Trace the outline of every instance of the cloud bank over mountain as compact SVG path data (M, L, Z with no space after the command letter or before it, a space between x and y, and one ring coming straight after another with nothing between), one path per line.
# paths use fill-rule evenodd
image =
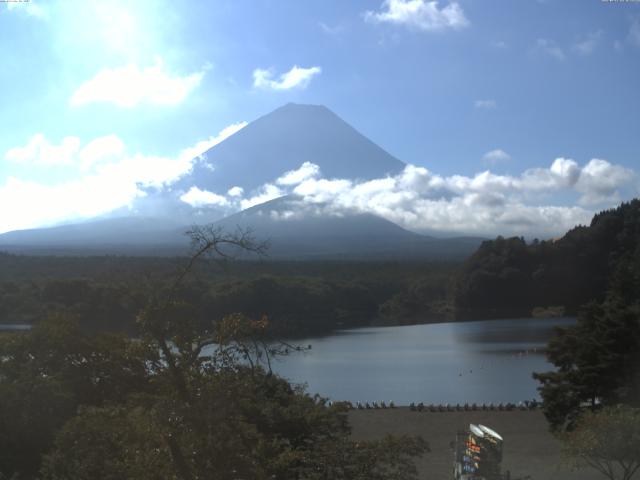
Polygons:
M230 209L247 208L284 195L294 194L298 199L297 209L285 212L273 211L273 219L285 220L311 212L315 214L342 215L349 213L373 213L410 230L419 232L493 236L497 234L552 237L580 224L588 223L594 213L592 206L618 203L623 190L639 191L638 177L635 172L601 159L592 159L581 167L575 160L558 158L547 168L528 169L518 176L498 175L487 170L472 177L459 175L441 176L422 167L407 165L400 174L366 181L323 178L317 165L303 163L298 170L286 172L271 183L263 185L254 197L223 197ZM564 206L555 204L551 196L571 194L578 195L581 206ZM221 199L211 191L212 203L221 204Z
M190 171L194 163L200 160L202 154L245 126L247 122L240 122L224 128L217 136L202 140L172 156L147 155L139 152L130 152L119 137L112 135L96 138L83 145L80 138L72 136L63 138L59 144L52 143L41 134L36 134L23 146L14 147L5 153L4 160L27 166L31 169L66 169L72 172L74 178L53 184L10 177L0 186L0 203L13 206L0 217L0 232L42 226L94 217L131 204L134 199L146 195L145 188L161 189ZM198 205L211 201L211 197L192 193L186 197Z
M488 168L475 174L441 174L427 167L403 163L353 128L324 106L288 104L248 124L244 122L229 125L216 136L201 140L169 157L132 151L117 135L106 135L83 143L79 137L68 136L56 143L37 133L23 145L11 148L3 156L10 163L51 175L63 172L58 182L21 179L13 175L0 186L0 202L14 207L1 217L0 232L93 218L104 214L178 220L183 223L206 222L288 195L292 201L274 203L281 207L268 209L273 220L294 219L306 214L337 216L371 213L417 233L449 235L552 237L589 220L595 212L640 194L640 179L633 169L596 157L582 164L570 158L558 157L547 167L526 168L519 174L496 174L495 169L506 164L513 171L518 161L499 148L486 153L483 159Z

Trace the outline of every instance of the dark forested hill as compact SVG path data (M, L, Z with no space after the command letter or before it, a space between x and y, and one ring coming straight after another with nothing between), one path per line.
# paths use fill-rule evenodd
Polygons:
M479 249L469 258L460 272L455 291L455 306L460 317L499 317L515 315L529 315L535 307L563 306L566 314L575 314L579 306L590 300L601 300L612 282L624 283L628 289L640 288L640 200L636 199L615 209L601 212L594 216L589 226L580 226L571 230L560 239L527 244L522 238L498 238L494 240L483 242Z

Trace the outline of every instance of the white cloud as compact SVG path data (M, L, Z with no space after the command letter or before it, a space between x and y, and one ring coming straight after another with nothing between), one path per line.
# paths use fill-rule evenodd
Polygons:
M263 69L255 69L253 73L253 86L257 88L277 90L288 90L294 88L306 88L314 76L320 74L322 70L320 67L316 66L308 68L304 68L294 65L289 71L284 73L279 76L278 80L274 80L272 71Z
M109 135L95 139L90 142L79 152L78 156L81 170L88 170L98 163L103 162L116 161L124 155L125 146L121 139L115 135Z
M20 147L15 147L7 151L4 158L12 162L39 165L68 165L73 163L74 159L80 148L80 138L71 136L65 137L59 145L53 145L47 141L43 134L37 134L32 136L27 145Z
M451 2L441 8L438 1L416 0L385 0L379 12L367 11L364 16L365 21L376 23L389 23L406 26L412 29L424 31L440 31L448 29L461 29L469 25L469 21L465 16L463 10L457 2Z
M549 39L539 38L536 42L536 50L540 52L557 60L562 61L565 59L565 54L562 48L557 45L555 41Z
M619 165L613 165L605 160L597 159L591 159L582 170L576 183L576 189L583 194L580 201L583 205L587 205L600 204L604 202L618 202L620 198L619 190L620 186L632 182L637 178L634 172Z
M347 189L352 188L352 183L350 180L342 179L335 179L331 180L323 179L309 179L294 188L293 193L300 195L306 198L311 199L316 203L329 201L337 195L341 194Z
M359 182L345 179L308 178L289 190L282 190L280 194L292 193L299 196L306 206L330 214L339 215L349 211L374 213L409 229L419 231L441 231L460 234L495 235L522 235L555 236L581 223L588 223L594 212L577 206L541 205L541 197L548 201L554 194L566 192L578 195L582 205L611 205L619 201L622 188L638 189L638 178L634 172L603 160L593 159L582 168L572 159L558 158L547 168L528 169L519 176L497 175L486 170L471 177L459 175L444 177L433 173L423 167L407 165L403 172L395 176Z
M504 49L508 48L508 44L504 41L498 40L494 41L493 41L489 44L493 47L499 49Z
M243 210L251 207L257 205L261 204L279 197L285 194L285 192L275 185L271 184L265 184L261 189L258 194L248 199L241 200L240 205Z
M102 69L94 77L80 85L70 99L70 105L79 106L97 102L112 103L120 107L129 108L145 103L154 105L173 106L183 102L188 95L200 84L208 67L204 67L201 71L184 76L173 75L165 71L161 58L157 58L154 66L142 68L132 64L123 67Z
M7 8L8 11L12 11L24 13L24 14L41 19L48 19L49 13L47 9L40 4L33 1L35 0L31 0L27 2L22 2L10 1L6 2Z
M244 190L242 187L238 186L233 186L235 187L230 188L227 193L230 197L240 197L244 194Z
M90 175L83 178L54 185L45 185L10 177L0 187L0 204L13 206L9 209L4 209L0 222L0 232L52 224L60 221L92 217L130 203L139 193L135 184L103 175Z
M579 165L573 160L560 157L560 158L555 159L550 168L550 172L559 180L561 186L571 187L575 185L579 178L581 171Z
M583 39L575 43L572 48L576 52L581 55L586 56L590 55L596 49L600 42L602 37L602 32L603 31L600 30L590 33Z
M198 207L210 205L224 206L228 206L229 202L225 197L206 190L202 190L197 187L193 186L189 191L181 196L179 199L193 207Z
M474 103L475 108L482 109L493 109L497 108L497 102L493 99L482 99L480 100L476 100Z
M242 127L244 122L223 129L219 135L184 149L174 156L151 156L136 152L128 152L123 141L114 135L96 138L83 146L77 137L67 137L58 145L52 145L41 133L31 138L26 146L13 148L5 152L5 159L25 163L42 168L50 168L64 165L77 171L77 179L49 185L9 177L0 187L0 205L12 205L12 209L5 209L0 219L0 232L24 228L30 228L65 221L69 221L96 216L130 204L135 198L144 194L141 189L147 187L160 188L170 184L191 170L194 161L206 150ZM194 202L203 201L226 205L224 197L213 197L204 193L192 192L186 199Z
M488 152L483 155L483 160L487 163L491 165L507 162L512 159L508 153L501 149L495 149Z
M182 195L180 199L196 208L208 205L222 206L231 211L248 208L285 195L293 194L304 212L343 215L348 212L373 213L411 230L466 235L519 235L549 237L558 235L578 224L588 223L594 212L588 206L609 207L632 194L640 194L640 183L634 171L601 159L592 159L583 166L569 158L556 158L548 168L531 168L518 175L499 175L487 170L472 176L457 175L443 176L410 164L400 174L364 181L322 178L318 165L307 162L264 185L246 199L242 187L234 186L223 195L195 187ZM20 206L5 213L0 221L0 231L29 227L94 216L129 204L142 193L141 188L151 186L163 188L191 169L194 155L208 142L199 142L200 148L188 147L172 158L129 154L116 136L106 136L74 149L70 164L77 166L82 176L76 180L49 186L9 178L0 188L0 203ZM9 151L19 158L40 159L37 148L18 147ZM581 206L566 206L553 201L557 194L566 201L567 196L575 196ZM288 210L277 214L277 219L290 219L303 213ZM41 145L45 139L27 144Z
M296 185L310 178L316 177L320 174L320 170L319 166L310 162L304 162L299 169L288 171L276 180L277 185Z

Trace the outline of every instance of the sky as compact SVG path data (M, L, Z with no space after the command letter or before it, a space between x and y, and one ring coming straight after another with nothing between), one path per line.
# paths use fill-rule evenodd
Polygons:
M588 223L593 213L640 195L640 2L591 0L469 0L447 1L409 0L298 1L290 0L145 1L34 0L0 3L0 206L0 232L89 218L132 203L144 186L164 187L189 170L194 158L253 120L288 102L323 104L391 154L410 165L401 175L359 185L345 179L324 179L317 167L300 165L313 173L283 186L276 178L260 192L193 192L185 201L223 203L237 209L270 190L273 196L294 191L309 201L371 211L411 229L487 235L516 234L555 236L574 225Z

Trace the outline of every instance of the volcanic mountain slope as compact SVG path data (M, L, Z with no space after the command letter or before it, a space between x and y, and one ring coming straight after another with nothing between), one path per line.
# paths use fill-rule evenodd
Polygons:
M135 200L131 208L123 208L104 217L70 225L11 232L0 235L0 249L28 253L85 253L178 254L187 252L188 240L183 233L190 225L215 222L229 230L239 226L253 228L257 237L271 239L270 257L275 258L365 258L462 256L471 253L479 244L479 239L449 239L445 241L416 234L374 215L350 212L332 212L320 205L305 204L299 197L287 196L251 208L223 219L231 207L216 205L191 205L180 198L192 188L223 195L232 187L241 187L247 199L258 193L263 185L273 182L287 172L298 169L305 161L317 165L324 177L367 180L397 174L405 165L365 137L324 106L287 104L249 124L193 161L192 170L163 189L147 191L145 196Z
M195 209L179 198L194 187L202 191L223 195L232 187L241 187L247 197L257 193L263 185L273 182L286 172L298 169L305 161L317 165L324 177L368 180L398 173L406 166L356 130L325 106L305 105L289 103L257 119L206 152L194 163L191 171L162 191L150 190L146 196L135 200L133 210L138 214L145 216L193 217L194 221L199 219L194 214L205 215L209 218L221 218L223 209L217 205L200 206Z
M394 223L372 214L347 212L327 212L324 205L308 205L300 197L286 196L249 208L215 223L226 231L237 229L250 230L255 238L269 241L268 256L273 259L292 258L304 259L331 258L380 260L417 258L446 260L464 258L477 249L482 239L471 237L463 237L443 239L421 235L402 228Z
M401 172L405 164L392 156L356 130L324 106L302 105L290 103L254 121L221 143L203 154L205 161L196 163L190 175L184 177L173 185L174 190L187 190L192 186L218 193L224 193L233 186L240 186L248 193L266 183L271 182L285 172L299 168L305 162L317 164L325 178L371 179Z

